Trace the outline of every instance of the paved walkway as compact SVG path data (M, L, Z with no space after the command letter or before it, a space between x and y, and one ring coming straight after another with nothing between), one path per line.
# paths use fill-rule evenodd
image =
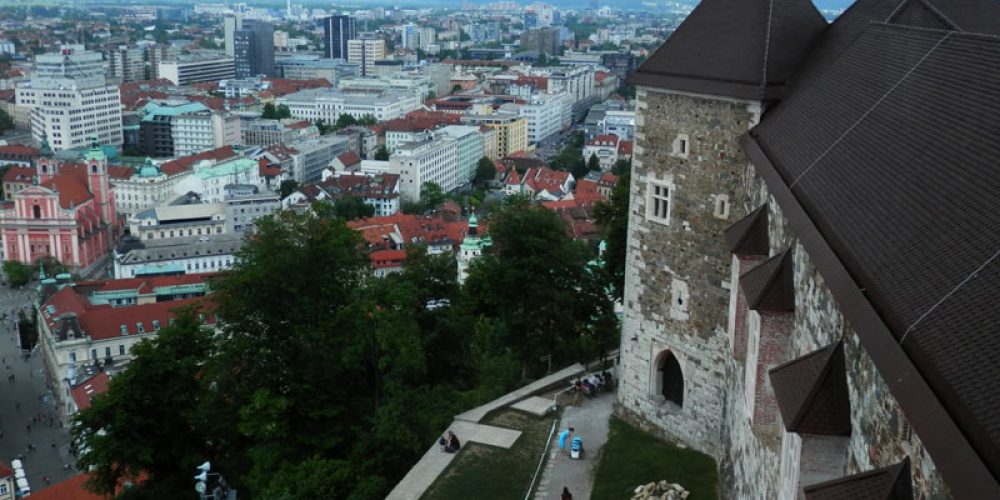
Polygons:
M69 431L59 425L52 395L46 386L45 375L40 351L36 350L28 359L22 355L17 345L18 341L11 319L13 311L29 303L29 293L25 291L12 291L6 287L0 287L0 315L8 313L7 320L0 320L0 373L4 374L0 383L3 404L0 404L0 460L9 466L10 462L19 455L24 455L23 463L28 481L33 491L42 490L46 485L43 477L48 477L53 484L70 477L76 473L75 469L65 470L65 465L74 465L74 458L69 452ZM12 373L15 377L14 382L9 382L7 378ZM28 451L29 445L34 445L35 451ZM41 416L46 417L39 421L32 419Z
M539 391L562 380L568 379L576 377L585 371L584 367L578 363L536 381L488 403L463 413L455 417L458 420L464 420L474 422L478 422L488 414L496 409L510 405Z
M564 486L568 487L575 500L589 500L592 492L596 470L601 450L608 440L608 426L613 404L616 397L614 393L604 393L592 399L584 399L579 406L565 406L560 424L552 443L550 455L541 479L535 493L535 500L559 500ZM573 460L561 452L558 446L558 433L570 426L576 427L575 435L582 438L585 452L582 460Z
M584 367L578 363L523 387L500 398L456 416L451 428L463 443L477 442L507 449L511 447L520 435L520 431L485 425L478 423L488 414L496 409L510 405L562 380L567 380L584 372ZM442 453L435 442L389 494L386 500L418 500L447 467L457 454Z

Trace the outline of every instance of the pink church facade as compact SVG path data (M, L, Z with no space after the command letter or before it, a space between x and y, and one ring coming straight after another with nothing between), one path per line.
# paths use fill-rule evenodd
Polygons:
M31 265L40 258L50 256L76 271L89 267L108 254L115 244L117 217L113 194L108 177L108 161L102 151L96 146L85 154L83 164L61 164L53 159L41 158L35 163L37 183L15 193L12 202L5 203L0 211L0 242L5 260L12 260Z

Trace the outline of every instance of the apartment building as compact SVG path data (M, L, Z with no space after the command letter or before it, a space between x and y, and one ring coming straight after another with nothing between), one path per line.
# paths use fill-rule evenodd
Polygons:
M239 115L223 112L206 110L177 116L173 120L171 126L174 151L174 156L186 156L228 145L241 145L241 120Z
M101 53L84 50L83 45L63 45L58 53L41 54L35 57L35 66L31 80L19 84L14 92L18 107L24 107L29 117L33 139L39 144L46 142L54 151L86 148L95 138L101 144L117 146L123 143L120 95L118 86L108 83L106 79L106 66Z
M462 124L488 127L495 132L495 153L497 158L502 158L516 152L528 150L528 119L517 114L501 110L490 114L464 114L461 119Z
M363 38L350 40L348 42L348 62L360 65L362 76L367 76L373 72L375 62L386 59L386 47L385 40L379 37L373 36L364 36Z
M357 119L370 115L381 121L402 117L408 112L419 108L422 103L418 92L393 90L375 91L345 91L337 89L308 89L278 98L275 102L288 106L293 117L314 121L322 119L327 123L335 123L341 114L347 114Z
M179 55L176 59L159 62L159 77L170 81L176 85L189 85L194 83L216 81L236 78L234 57L217 55Z

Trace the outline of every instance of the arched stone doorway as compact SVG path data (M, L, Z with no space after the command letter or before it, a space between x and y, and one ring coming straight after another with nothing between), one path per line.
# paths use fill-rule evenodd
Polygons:
M684 382L683 375L679 361L672 352L667 351L658 356L657 371L659 395L663 397L665 401L671 402L681 407L683 406L684 392Z

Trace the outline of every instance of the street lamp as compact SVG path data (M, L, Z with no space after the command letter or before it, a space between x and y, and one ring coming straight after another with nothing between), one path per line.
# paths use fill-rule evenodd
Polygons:
M200 500L237 500L237 491L234 489L230 489L228 484L222 476L218 473L210 473L211 465L208 460L196 468L201 472L194 476L195 482L195 489L200 496ZM216 477L216 485L209 493L208 486L208 482L211 477Z

